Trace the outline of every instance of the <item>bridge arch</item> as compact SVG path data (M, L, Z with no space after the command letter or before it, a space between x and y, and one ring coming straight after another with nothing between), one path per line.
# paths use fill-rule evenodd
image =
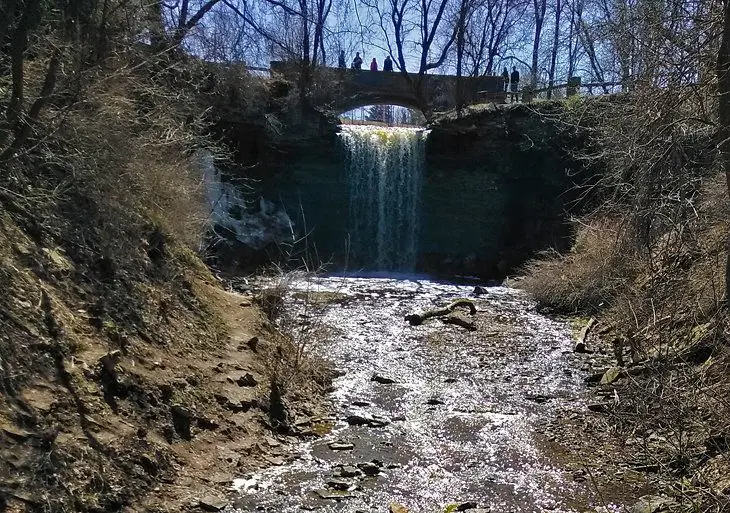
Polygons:
M357 107L378 104L392 104L419 110L424 113L455 108L459 103L468 104L480 101L504 102L506 97L501 76L469 77L458 77L451 75L407 74L409 73L343 69L319 67L312 71L312 84L310 96L315 107L339 114ZM271 62L271 71L291 79L298 71L298 67L289 63Z

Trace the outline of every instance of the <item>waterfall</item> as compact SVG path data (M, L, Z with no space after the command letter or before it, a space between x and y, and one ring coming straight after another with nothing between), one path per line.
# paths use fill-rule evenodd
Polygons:
M416 262L417 250L421 180L424 167L426 130L414 128L388 128L376 126L352 126L344 125L339 135L345 151L349 204L348 232L350 239L349 255L352 265L370 270L407 272L413 270Z

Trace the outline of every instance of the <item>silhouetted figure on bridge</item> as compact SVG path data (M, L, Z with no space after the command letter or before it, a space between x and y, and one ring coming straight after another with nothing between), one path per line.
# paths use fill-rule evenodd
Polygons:
M356 55L352 63L352 69L356 70L360 70L362 67L363 60L360 56L359 52L356 52Z
M377 70L378 72L378 65L376 59L377 58L373 58L370 65L370 71L376 72Z
M520 74L513 65L513 68L510 79L510 83L511 101L513 102L518 101L518 89L520 78Z
M501 77L502 77L503 85L503 90L504 92L508 92L509 88L510 75L506 66L505 68L504 66L503 71Z
M346 63L345 54L344 50L341 50L339 55L338 62L338 67L341 68L346 68Z
M383 71L386 72L392 72L393 70L393 63L391 58L388 54L385 59L383 65Z

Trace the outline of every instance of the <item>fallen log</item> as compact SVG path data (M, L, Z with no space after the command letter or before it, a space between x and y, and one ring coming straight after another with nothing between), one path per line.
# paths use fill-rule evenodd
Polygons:
M411 326L416 326L421 324L426 320L433 317L441 317L449 315L458 307L469 307L469 315L475 315L477 311L473 301L461 298L454 301L445 307L439 309L431 310L421 313L412 313L405 316L405 320L408 321Z
M469 331L476 331L476 326L474 322L467 320L455 315L450 315L441 319L444 324L450 324L459 326L464 328Z

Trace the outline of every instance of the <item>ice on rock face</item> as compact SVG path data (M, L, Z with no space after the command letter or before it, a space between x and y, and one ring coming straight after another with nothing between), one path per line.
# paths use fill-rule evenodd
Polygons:
M237 185L224 180L220 171L215 165L213 156L208 152L201 152L199 157L202 170L207 202L210 209L210 213L208 221L210 228L217 231L219 235L233 238L240 243L254 250L260 250L272 243L279 244L292 241L294 237L294 225L286 211L278 205L262 197L258 198L257 208L250 208L251 201ZM227 233L219 233L222 227Z

